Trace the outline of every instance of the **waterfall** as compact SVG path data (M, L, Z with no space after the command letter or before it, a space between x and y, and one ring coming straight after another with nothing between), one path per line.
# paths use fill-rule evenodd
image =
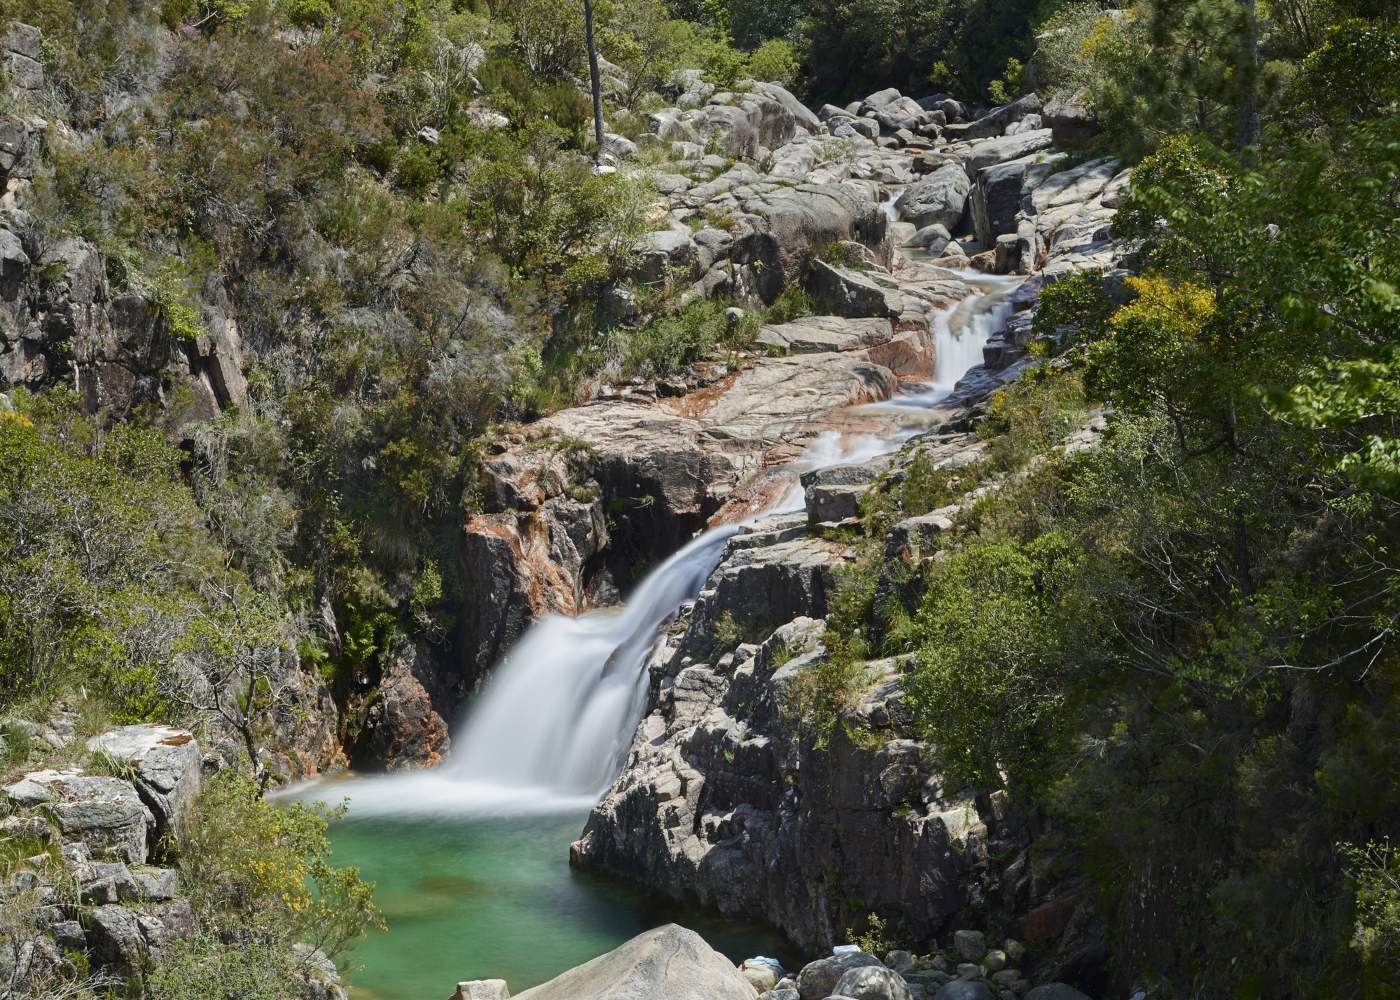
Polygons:
M354 814L524 814L590 807L606 790L622 765L646 706L649 658L661 628L686 603L694 600L722 558L728 540L745 526L736 523L707 531L650 573L621 608L570 617L550 615L537 620L495 669L487 685L456 730L451 758L435 770L358 779L348 788ZM1009 294L1021 280L956 273L979 291L936 315L933 322L936 362L932 387L927 392L900 396L886 405L917 409L941 402L969 369L982 363L982 349L1010 315ZM865 461L895 451L917 431L909 429L886 438L828 432L815 436L792 468L795 473ZM796 483L766 514L801 511L804 503L801 485Z
M622 609L587 614L577 618L553 615L537 620L508 654L458 732L451 761L442 769L444 776L470 785L534 788L546 796L601 796L620 766L645 707L647 660L660 626L684 603L694 599L722 556L726 542L740 527L732 524L706 532L649 574Z

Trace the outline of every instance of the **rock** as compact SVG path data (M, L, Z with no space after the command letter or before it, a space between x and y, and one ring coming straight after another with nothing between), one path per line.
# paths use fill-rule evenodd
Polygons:
M861 952L835 955L809 963L800 972L797 981L801 1000L822 1000L837 991L836 987L850 971L868 968L885 968L875 956Z
M997 1000L996 996L986 983L975 981L955 981L942 985L934 996L934 1000Z
M174 869L153 868L137 869L131 875L142 899L153 901L168 901L175 898L178 891L178 874Z
M1040 112L1042 107L1039 97L1032 93L1023 96L1011 103L994 109L986 115L962 128L960 132L961 137L967 139L980 139L1000 136L1007 132L1008 126L1020 121L1027 116Z
M910 992L904 980L898 973L883 967L868 966L852 969L844 973L834 989L834 993L852 1000L911 1000Z
M985 936L981 931L963 929L955 931L953 939L953 949L968 962L976 962L987 952Z
M888 343L893 337L893 327L889 320L880 318L853 319L837 316L814 316L783 324L766 326L761 329L756 339L758 343L792 353L803 354L862 350Z
M914 956L910 952L902 950L893 950L887 954L884 960L886 967L902 974L914 969Z
M639 153L637 145L626 137L612 133L604 132L602 151L605 155L620 161L635 159Z
M141 894L138 884L126 864L119 863L91 863L79 869L81 900L88 904L129 903L136 900Z
M1014 939L1007 939L1004 943L1003 948L1010 962L1016 965L1021 965L1026 956L1026 949L1025 945Z
M745 964L740 970L745 979L752 985L757 992L762 993L775 990L778 980L777 973L768 965L752 965Z
M1062 983L1051 983L1032 988L1025 996L1024 1000L1090 1000L1089 996L1074 988Z
M806 503L809 516L815 523L836 523L859 516L860 510L860 502L868 490L866 486L833 485L814 487L808 490L806 496Z
M158 835L173 830L192 810L201 785L201 756L198 744L190 732L152 724L128 726L107 732L92 738L87 745L91 752L101 752L135 765L135 787L155 818Z
M679 272L679 279L683 282L694 279L699 252L690 232L682 227L648 234L638 242L639 262L635 274L638 279L647 283L658 283L668 279L673 270Z
M1052 101L1043 108L1041 114L1043 124L1052 132L1054 142L1057 147L1071 149L1087 145L1100 131L1099 121L1085 105L1072 103Z
M947 228L939 223L919 228L907 245L924 249L933 257L939 257L951 241L951 236Z
M291 947L299 962L305 991L299 1000L347 1000L347 994L341 983L340 975L333 961L322 951L304 943L298 942Z
M995 949L991 949L982 958L981 963L989 973L997 973L1007 968L1007 956L1005 952Z
M985 978L985 974L986 970L980 964L971 962L967 962L958 964L955 971L959 979L966 980L976 980Z
M657 1000L753 1000L756 991L727 958L710 948L698 934L673 924L644 933L606 954L517 996L516 1000Z
M1120 162L1113 158L1101 158L1055 174L1038 186L1031 196L1032 203L1037 213L1044 214L1061 207L1089 202L1102 193L1118 174Z
M958 149L956 154L962 162L969 180L975 178L980 170L991 165L1017 159L1050 149L1054 145L1050 130L1042 129L1011 136L1007 136L974 142Z
M510 994L505 980L494 979L490 980L465 981L458 983L456 991L449 1000L510 1000Z
M419 651L405 639L397 642L391 647L388 663L378 688L365 711L363 733L352 749L352 761L357 766L371 766L391 771L407 768L438 765L447 752L451 743L447 724L437 711L420 675L427 676L430 665L421 661Z
M28 774L19 782L5 787L6 795L19 806L44 805L58 823L65 839L82 841L96 856L109 853L129 863L143 864L148 856L148 835L155 825L154 817L131 784L112 777L78 775L72 772L41 771Z
M146 941L136 914L125 907L109 904L96 907L91 911L88 938L94 956L101 962L134 971L140 968L147 949Z
M866 275L846 268L838 268L819 260L813 262L806 284L809 292L820 305L838 315L849 318L879 317L898 318L903 311L903 299L898 291L884 287Z
M842 185L803 185L758 194L743 201L743 210L753 217L753 231L737 239L730 255L735 264L745 270L744 282L762 301L771 303L790 286L800 281L817 250L841 240L853 240L869 247L883 247L889 220L872 196Z
M901 217L920 227L939 225L950 231L956 228L963 217L971 187L971 174L955 163L946 163L931 174L906 190L896 204L896 209Z

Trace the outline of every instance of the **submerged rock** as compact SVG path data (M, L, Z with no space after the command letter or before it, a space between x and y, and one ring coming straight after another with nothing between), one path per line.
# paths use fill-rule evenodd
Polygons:
M639 935L608 953L517 996L516 1000L697 1000L754 1000L755 989L729 960L714 950L696 933L673 923Z

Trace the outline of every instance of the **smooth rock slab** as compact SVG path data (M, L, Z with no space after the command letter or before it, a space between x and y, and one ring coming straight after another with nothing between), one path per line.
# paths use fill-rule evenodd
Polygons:
M597 959L562 974L551 981L518 995L516 1000L754 1000L755 990L727 958L710 948L697 933L673 924L646 932Z
M198 744L190 732L155 724L127 726L98 735L87 743L91 752L104 752L113 757L130 762L135 766L137 790L150 809L161 832L172 829L192 808L200 789L201 777L201 756Z

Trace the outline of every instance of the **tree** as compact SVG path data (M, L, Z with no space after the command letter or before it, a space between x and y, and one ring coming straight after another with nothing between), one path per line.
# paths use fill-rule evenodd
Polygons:
M596 146L596 156L600 164L603 155L604 137L603 105L600 70L595 34L593 0L584 0L586 35L586 42L588 54L594 122L594 135Z

